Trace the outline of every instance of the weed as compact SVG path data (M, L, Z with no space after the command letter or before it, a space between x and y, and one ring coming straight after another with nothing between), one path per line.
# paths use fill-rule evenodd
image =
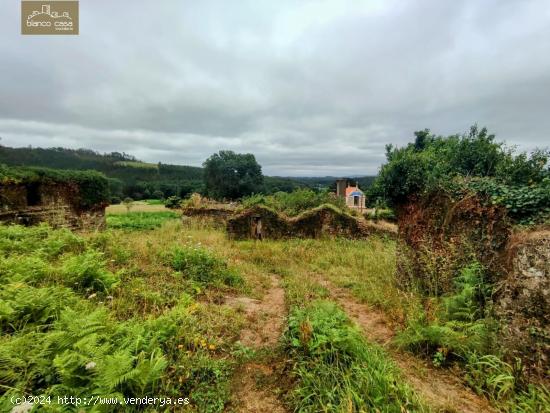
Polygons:
M285 336L285 343L289 352L295 363L292 371L297 381L293 394L293 402L297 412L350 412L373 411L393 412L412 411L425 411L414 394L400 379L398 371L381 349L367 342L358 330L335 304L327 301L317 301L303 309L295 309L289 318L289 326Z
M178 247L174 248L170 255L171 264L172 268L183 273L186 278L196 281L204 285L211 284L222 284L234 286L242 283L242 278L235 272L229 268L225 262L203 248L193 247Z

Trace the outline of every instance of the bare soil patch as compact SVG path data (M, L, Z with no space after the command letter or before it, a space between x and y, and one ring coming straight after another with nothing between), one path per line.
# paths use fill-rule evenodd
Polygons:
M286 313L284 289L280 285L279 279L272 275L270 286L261 300L254 299L247 297L227 297L224 304L241 309L245 312L248 325L241 331L240 342L244 345L254 349L271 348L275 347L282 333ZM274 370L270 365L254 362L250 362L243 365L237 370L233 383L233 398L228 410L236 412L257 413L283 413L287 411L278 397L276 388L273 383Z

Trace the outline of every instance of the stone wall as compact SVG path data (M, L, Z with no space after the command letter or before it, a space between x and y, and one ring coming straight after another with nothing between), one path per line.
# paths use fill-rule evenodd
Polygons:
M536 231L514 233L510 238L507 248L506 259L508 267L507 276L497 285L496 306L496 311L500 319L504 321L501 333L502 343L511 356L521 358L533 373L543 376L548 373L550 366L550 229L541 229Z
M391 237L395 235L394 226L370 223L342 212L329 205L325 205L305 212L299 216L290 218L269 208L261 206L256 206L246 210L228 219L226 228L230 238L235 239L246 239L254 237L254 220L259 218L262 222L262 228L263 238L272 239L300 238L342 237L355 239L366 238L374 233Z
M397 208L398 226L398 279L405 288L413 286L418 287L426 293L438 295L450 292L454 289L454 278L461 268L476 260L488 269L488 280L495 283L505 271L501 258L505 250L511 230L511 223L507 218L505 208L489 205L477 196L469 196L456 200L438 194L425 199L412 199L407 203Z
M547 374L550 364L550 229L537 229L513 233L513 226L504 209L493 205L475 196L454 200L448 197L436 195L427 199L416 199L398 208L399 231L397 248L398 278L402 288L418 288L427 295L437 295L452 294L454 290L454 280L462 268L474 261L480 262L486 270L486 281L493 286L493 314L499 322L498 341L507 361L514 363L517 356L522 360L526 373L542 378Z
M105 227L105 206L100 205L84 210L77 209L73 202L78 194L78 188L72 186L52 183L48 184L43 183L39 184L29 183L25 184L0 184L0 222L12 223L24 225L35 225L44 221L54 227L63 227L75 229L101 229Z

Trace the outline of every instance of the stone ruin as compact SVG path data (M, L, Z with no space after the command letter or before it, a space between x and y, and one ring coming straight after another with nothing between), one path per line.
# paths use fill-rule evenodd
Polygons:
M258 205L241 212L228 219L226 227L229 238L239 240L256 238L255 231L260 220L261 224L262 238L271 239L302 238L343 237L354 239L366 238L373 234L378 234L392 237L396 234L392 229L362 220L347 214L330 205L323 205L305 212L295 217L290 218L267 207Z
M464 196L459 201L437 194L423 199L412 199L397 209L399 228L397 248L398 252L398 279L403 288L419 288L426 293L440 295L452 292L454 278L461 268L475 260L481 263L487 271L487 280L494 285L493 305L494 313L500 322L499 338L508 361L513 363L515 357L520 357L529 374L544 378L550 364L550 228L540 226L529 230L517 231L508 217L505 208L493 205L476 196Z
M501 337L503 345L512 356L521 358L529 368L542 374L546 374L550 365L550 229L541 229L527 232L522 231L513 233L508 242L506 250L505 261L508 272L498 285L498 298L496 310L500 318L505 321Z
M49 179L38 179L18 181L4 181L0 180L0 222L18 224L27 226L45 222L56 228L63 227L73 229L101 229L105 227L105 212L106 202L102 202L89 206L82 206L80 202L81 198L81 187L74 182Z

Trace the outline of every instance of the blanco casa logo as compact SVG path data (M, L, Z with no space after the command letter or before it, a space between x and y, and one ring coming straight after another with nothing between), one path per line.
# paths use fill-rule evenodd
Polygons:
M48 2L34 1L22 1L22 34L78 34L78 1L52 1Z

